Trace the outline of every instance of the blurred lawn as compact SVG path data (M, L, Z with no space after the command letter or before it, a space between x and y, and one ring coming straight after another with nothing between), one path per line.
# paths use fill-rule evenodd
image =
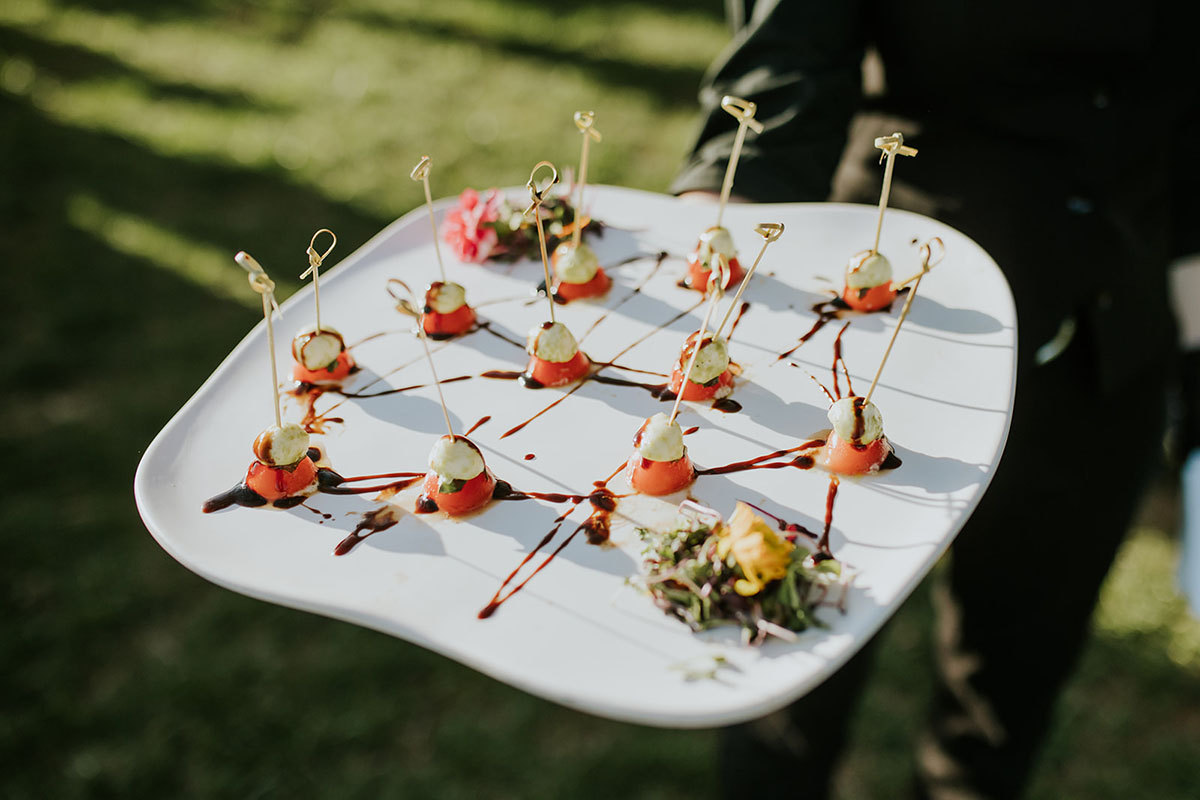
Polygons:
M434 195L522 182L541 157L573 164L579 147L570 112L593 107L606 142L593 150L592 178L600 182L664 190L691 135L698 76L725 41L718 0L646 3L585 0L562 6L523 0L437 3L373 0L178 0L170 2L7 0L0 7L0 241L6 261L5 336L14 373L4 392L1 584L7 609L0 623L0 795L7 797L624 797L713 796L713 734L648 729L592 718L534 699L430 653L376 633L249 600L207 584L172 561L151 541L132 506L131 479L143 447L258 318L230 253L245 247L267 264L295 263L318 226L337 230L342 257L420 200L407 172L424 151L434 155ZM1195 798L1200 781L1200 630L1172 591L1175 548L1168 518L1136 530L1105 590L1096 638L1068 691L1033 793L1036 798ZM847 797L889 798L907 783L908 749L927 691L928 601L922 588L889 628L840 786ZM1032 587L1014 602L1014 613L1037 613L1037 587Z

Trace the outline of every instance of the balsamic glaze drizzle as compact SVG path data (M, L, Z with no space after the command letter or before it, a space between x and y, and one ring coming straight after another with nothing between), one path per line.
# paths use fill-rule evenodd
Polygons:
M860 314L865 312L855 312L839 295L828 299L817 302L809 309L818 316L810 330L799 338L796 345L778 356L776 360L783 360L791 355L811 338L829 322L835 319L841 320L845 311ZM874 312L864 313L889 313L893 306L894 302ZM909 291L910 287L904 287L897 292L897 298Z

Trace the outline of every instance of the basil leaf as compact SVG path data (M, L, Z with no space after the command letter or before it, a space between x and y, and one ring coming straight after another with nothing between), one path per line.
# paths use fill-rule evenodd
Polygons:
M467 481L462 479L457 479L453 480L442 480L439 484L438 492L442 494L446 494L455 493L461 490Z

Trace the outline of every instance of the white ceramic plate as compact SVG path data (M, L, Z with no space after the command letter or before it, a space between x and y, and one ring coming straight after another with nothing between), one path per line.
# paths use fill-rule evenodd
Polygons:
M538 544L566 506L537 501L495 503L469 520L410 514L418 486L392 499L404 511L399 522L338 557L331 551L377 503L369 496L314 496L307 505L287 511L239 508L203 515L202 502L239 482L251 460L250 443L271 420L263 323L254 328L146 449L134 486L144 523L165 550L194 572L237 592L374 628L424 646L535 694L594 714L654 725L688 727L730 723L766 713L805 693L852 655L894 612L949 544L985 490L1003 449L1014 392L1015 313L1008 286L989 255L962 234L926 217L890 210L880 246L901 278L917 268L917 243L940 235L948 256L924 281L874 397L904 466L888 474L842 481L833 516L832 551L860 572L843 612L824 609L828 628L757 648L741 646L734 630L694 635L625 581L637 572L634 520L658 519L668 504L643 498L623 500L613 527L617 547L592 547L580 535L488 620L476 617L503 581ZM680 418L692 458L700 467L727 464L793 445L826 426L827 401L805 371L829 385L836 322L825 327L792 356L800 369L778 360L814 322L810 307L837 283L848 255L870 245L875 209L849 204L730 205L724 217L748 267L762 240L751 231L758 222L783 222L787 232L769 250L745 298L751 304L730 345L743 370L734 397L745 409L728 415L703 404L686 404ZM698 233L713 223L715 207L627 189L597 186L588 190L593 214L613 227L593 242L602 264L612 265L637 252L670 252L658 269L652 256L610 270L615 286L602 304L576 302L557 310L595 360L606 360L650 333L618 360L628 367L665 372L704 312L699 307L665 329L654 330L697 302L698 294L675 286ZM500 435L559 397L563 389L527 390L514 382L475 378L443 386L458 433L490 415L472 436L495 473L521 490L584 492L623 462L642 419L669 407L640 389L589 384L513 436ZM347 388L359 389L381 375L374 389L429 383L421 347L384 288L392 276L420 285L437 276L426 211L419 209L391 225L322 279L322 317L352 342L392 330L353 349L363 370ZM445 428L434 390L430 388L340 404L326 435L314 437L342 475L424 470L429 448ZM820 470L779 469L700 477L690 494L727 515L741 498L819 532L829 483ZM540 280L541 264L459 265L447 254L448 276L468 287L468 299L493 326L518 339L547 316L545 301L530 304L530 289ZM441 378L524 367L525 353L484 331L435 347ZM865 392L895 325L899 305L889 314L854 316L842 344L856 390ZM285 302L277 347L281 371L290 370L289 335L313 320L311 289ZM586 502L531 564L536 566L587 514ZM284 406L285 419L298 420L302 411L294 400ZM303 264L266 265L268 271L300 270ZM725 660L710 679L694 675L716 664ZM619 493L629 489L620 476L610 486ZM325 394L318 412L341 399Z

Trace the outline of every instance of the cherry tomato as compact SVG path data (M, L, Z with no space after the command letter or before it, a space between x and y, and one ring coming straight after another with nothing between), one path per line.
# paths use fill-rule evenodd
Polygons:
M424 495L435 501L439 509L452 516L462 515L483 507L492 499L497 481L486 467L480 474L466 481L458 492L446 493L439 492L440 478L436 472L430 471L426 475L423 486Z
M693 251L688 260L688 271L686 282L690 288L703 292L707 292L709 280L712 272L703 268L699 259L697 252ZM735 256L729 260L730 272L730 277L727 289L732 290L738 285L744 276L744 272Z
M825 467L832 472L845 475L853 475L866 474L878 470L892 450L886 439L882 437L864 445L859 445L840 439L835 432L831 432L826 442L823 459Z
M535 357L531 358L525 374L544 386L550 387L566 385L580 379L586 375L589 369L590 363L586 355L581 351L577 351L573 358L565 362L552 362Z
M464 333L472 327L476 320L476 315L472 308L465 303L454 311L449 313L443 314L433 311L425 312L421 318L421 324L426 334L433 338L447 338Z
M869 312L883 309L892 303L898 294L892 287L892 282L888 281L885 283L863 291L846 287L842 296L842 300L853 309L860 311Z
M723 389L733 385L733 373L727 368L712 385L704 385L688 380L685 388L683 388L682 397L684 401L700 401L714 398ZM678 364L672 371L669 388L676 395L680 394L680 388L683 383L683 374Z
M644 458L636 449L627 462L627 476L633 489L640 493L653 496L667 495L682 490L693 482L695 478L694 468L686 452L677 460L666 462L659 462Z
M565 300L570 301L583 298L600 296L606 293L612 285L612 281L606 274L602 268L598 268L596 273L590 281L578 284L561 281L556 285L554 291Z
M339 382L347 377L355 365L354 360L347 349L338 354L332 370L325 368L310 371L299 362L295 362L293 368L293 379L298 382L316 384Z
M306 456L293 467L272 467L257 461L252 462L244 481L246 486L269 501L275 500L299 494L312 485L316 477L317 469L310 457Z

